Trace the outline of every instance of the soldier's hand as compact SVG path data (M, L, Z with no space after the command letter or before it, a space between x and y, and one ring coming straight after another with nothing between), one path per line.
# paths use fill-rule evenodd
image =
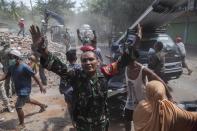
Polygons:
M33 47L40 53L42 53L42 50L43 52L45 48L46 48L44 44L45 38L44 40L44 36L42 36L40 30L38 26L36 26L32 25L29 30L31 34L33 43Z

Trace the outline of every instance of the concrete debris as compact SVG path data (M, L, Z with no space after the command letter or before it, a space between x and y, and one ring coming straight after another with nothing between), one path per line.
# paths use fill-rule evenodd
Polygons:
M21 51L24 61L25 62L27 63L28 61L27 57L28 58L32 52L31 47L32 41L31 36L28 36L28 35L24 37L18 36L16 34L10 33L4 33L0 32L0 41L9 44L11 49L16 49ZM66 46L57 43L51 42L49 39L48 46L49 50L53 53L59 58L65 61L66 61L66 57L65 54L66 50ZM45 73L47 77L48 81L48 87L57 86L59 85L59 77L53 73L46 70L45 69ZM36 83L35 85L37 86Z

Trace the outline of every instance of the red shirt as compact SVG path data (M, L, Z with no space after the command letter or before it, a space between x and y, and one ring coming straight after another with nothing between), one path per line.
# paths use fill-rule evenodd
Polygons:
M24 21L19 21L18 25L19 25L20 28L24 28Z

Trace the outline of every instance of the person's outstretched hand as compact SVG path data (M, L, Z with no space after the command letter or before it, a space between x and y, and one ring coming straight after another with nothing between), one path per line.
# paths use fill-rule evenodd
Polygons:
M46 88L42 87L40 89L41 93L45 94L46 92Z
M40 53L41 53L41 55L44 53L46 48L45 44L44 40L45 42L44 36L42 36L40 30L38 26L32 25L29 30L31 34L33 43L33 45L32 45L34 49Z

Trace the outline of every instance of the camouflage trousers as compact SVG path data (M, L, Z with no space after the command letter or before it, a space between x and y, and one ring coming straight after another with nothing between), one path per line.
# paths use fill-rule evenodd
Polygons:
M7 97L10 97L8 98L13 97L11 96L15 93L15 89L12 81L10 77L9 77L5 80L4 85Z
M108 131L108 130L109 125L107 121L106 123L105 123L98 125L87 124L83 124L81 123L76 125L76 127L77 131Z
M4 82L0 82L0 99L2 99L4 106L7 107L10 105L9 102L9 101L4 88Z

